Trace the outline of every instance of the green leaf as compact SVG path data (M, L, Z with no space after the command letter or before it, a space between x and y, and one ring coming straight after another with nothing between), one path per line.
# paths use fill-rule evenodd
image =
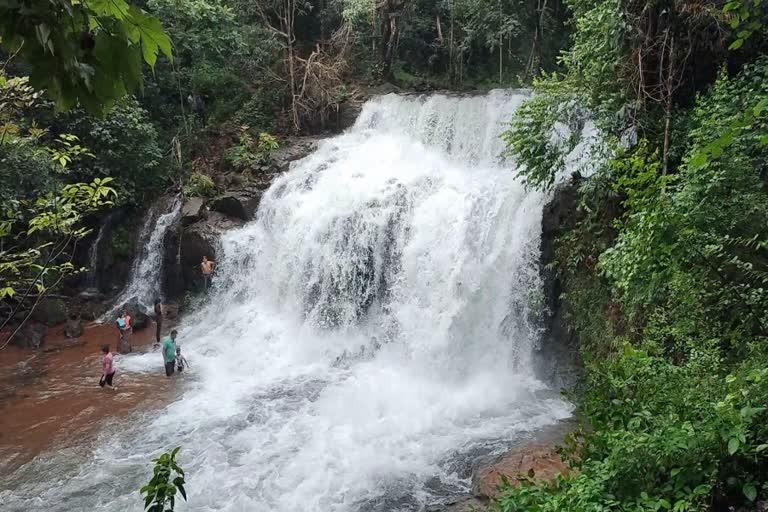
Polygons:
M729 50L736 50L742 47L744 43L744 39L737 39L729 46Z
M738 450L740 445L740 442L738 438L734 437L729 440L728 445L728 451L730 455L731 455L735 454Z
M757 491L755 485L751 483L747 483L742 487L742 491L745 497L751 502L755 500L757 496Z

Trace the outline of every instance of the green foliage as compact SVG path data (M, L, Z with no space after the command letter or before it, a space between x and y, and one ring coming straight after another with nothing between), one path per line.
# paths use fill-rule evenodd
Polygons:
M185 197L200 197L209 198L214 196L217 192L216 185L210 177L202 173L194 172L189 178L183 189Z
M648 511L666 510L683 511L705 510L712 503L712 494L727 497L728 503L753 501L763 483L754 479L765 462L765 410L763 399L768 392L768 367L741 366L731 375L718 374L718 363L704 356L683 366L672 365L664 358L626 344L613 357L590 368L587 394L580 405L580 412L590 418L590 431L577 431L569 441L566 455L577 472L557 480L554 485L528 484L517 490L510 489L498 500L501 512L581 510Z
M730 50L737 50L743 46L745 41L751 37L756 32L762 29L768 5L761 0L736 0L734 1L728 1L723 7L723 12L730 17L730 25L732 29L738 30L736 37L729 47Z
M175 461L180 448L178 447L169 452L164 453L154 460L153 478L140 491L144 498L144 507L147 512L174 512L177 492L186 500L185 475L183 470Z
M538 93L520 107L512 121L510 128L502 136L508 148L506 156L515 158L517 162L517 172L530 185L543 188L549 188L554 184L556 173L563 168L566 155L573 150L578 142L586 117L585 112L579 109L578 92L570 82L561 80L553 75L535 81L534 87Z
M272 154L279 146L277 141L272 135L263 132L259 133L257 141L254 141L247 126L243 126L240 130L238 143L229 148L225 153L226 160L236 169L241 171L255 166L269 164Z
M754 502L768 496L767 423L768 379L768 234L767 143L768 61L761 56L746 64L737 75L720 74L707 93L699 96L694 106L677 110L675 152L680 154L665 170L661 131L641 130L638 144L621 148L607 129L608 157L579 188L580 207L568 230L557 240L554 265L562 282L568 325L579 333L587 374L578 408L584 424L567 446L566 454L577 471L549 485L527 482L519 489L507 488L498 504L502 512L571 510L636 511L752 510ZM509 139L538 171L524 176L529 182L547 185L557 167L531 157L545 143L546 115L532 107L523 115L540 123L529 126L541 135L512 134Z
M31 85L40 90L45 89L60 110L68 109L79 104L91 111L101 113L103 109L141 86L143 82L142 61L151 67L155 66L159 52L171 59L171 42L158 20L139 8L122 0L81 2L66 0L53 2L32 0L23 3L7 2L0 6L0 40L5 51L11 54L19 54L31 68Z
M111 176L114 180L114 185L119 195L121 204L139 205L145 204L159 194L165 187L171 165L158 145L158 133L150 122L148 113L132 98L120 102L107 112L104 118L93 118L80 111L73 111L54 120L54 126L64 127L78 134L85 145L90 148L97 148L93 158L86 161L77 168L76 178L84 180L100 177Z
M32 200L16 200L5 204L0 223L0 297L7 307L7 314L0 325L0 329L6 326L23 307L26 312L24 318L6 338L0 349L4 348L34 311L43 297L60 283L64 277L80 270L73 263L73 247L91 232L82 225L85 216L111 204L116 192L109 186L111 178L95 179L91 184L83 183L66 185L57 193L49 193Z

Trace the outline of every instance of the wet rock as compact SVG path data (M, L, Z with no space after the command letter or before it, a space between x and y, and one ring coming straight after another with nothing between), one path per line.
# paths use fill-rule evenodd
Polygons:
M98 319L107 312L107 307L105 303L101 302L92 302L91 301L82 303L80 307L79 314L81 318L89 321L93 321Z
M32 314L31 319L37 322L50 326L58 325L64 323L68 317L66 302L60 298L43 298L37 306Z
M194 197L187 199L182 208L181 215L181 222L184 226L192 224L201 220L205 219L207 213L205 207L203 198L197 197Z
M433 508L435 512L486 512L489 508L489 503L486 501L482 501L473 497L467 497L454 503Z
M37 349L41 347L44 342L48 329L48 327L44 324L32 321L28 321L14 336L11 341L12 344L22 348L33 349Z
M252 220L260 202L262 191L258 190L254 193L245 193L231 192L223 195L214 200L211 204L211 209L225 215L247 221Z
M291 162L298 160L305 157L314 151L322 137L291 137L284 140L279 149L272 154L271 161L271 166L275 173L280 173L288 170ZM272 176L267 175L267 183L271 182Z
M579 358L578 343L575 333L569 330L565 318L566 308L561 297L563 286L560 274L551 264L556 262L556 242L558 238L573 228L582 216L579 210L579 188L584 180L579 176L574 176L571 180L561 185L556 189L552 199L545 207L542 217L542 226L540 272L543 281L547 316L543 322L544 332L535 363L537 373L554 387L563 388L571 388L578 380L581 373L581 363Z
M472 490L475 497L482 499L494 499L499 495L498 488L503 483L501 478L506 477L513 486L519 485L519 478L524 478L532 475L535 480L552 482L558 474L567 474L569 470L568 466L561 460L560 456L552 445L537 443L530 443L510 451L500 460L496 463L482 468L473 474L472 481Z
M167 230L163 243L163 271L161 284L164 297L177 298L183 296L185 289L184 279L180 262L180 247L181 237L184 229L178 221Z
M218 229L214 226L208 223L199 223L192 227L183 231L180 243L180 263L183 281L186 290L198 289L202 289L203 285L200 266L203 256L215 261L216 257L216 244Z
M131 317L131 326L133 330L141 330L147 327L149 323L149 317L147 313L146 307L140 304L136 298L133 298L122 305L118 311L127 311Z
M83 333L84 329L82 323L81 318L77 316L68 318L65 326L64 333L67 338L76 338L80 337Z
M131 333L125 333L123 337L119 339L118 344L118 351L122 354L127 354L132 352L131 337Z
M179 305L175 303L164 304L164 318L171 320L178 318L179 314Z

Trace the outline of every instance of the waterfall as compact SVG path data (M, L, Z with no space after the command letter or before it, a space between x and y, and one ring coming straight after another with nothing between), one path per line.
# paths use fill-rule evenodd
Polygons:
M139 249L134 260L127 285L114 301L112 309L104 315L103 320L112 320L124 304L135 299L142 306L150 310L156 298L161 296L161 281L163 269L164 239L167 232L179 215L182 204L179 198L172 199L169 206L167 198L162 198L149 210L139 236Z
M470 468L478 456L497 453L540 428L571 415L571 406L536 377L531 359L540 335L536 320L541 291L538 269L541 217L546 194L526 189L514 175L513 163L500 161L502 130L527 93L497 90L485 96L385 96L368 101L353 129L329 140L275 181L262 199L256 220L222 237L216 276L206 304L181 324L179 339L193 370L172 384L182 387L182 396L159 412L138 413L127 422L136 427L105 432L77 464L54 454L37 459L0 494L13 512L33 502L46 510L143 510L136 490L148 479L147 461L162 450L182 445L180 460L186 470L189 502L179 510L299 512L418 511L468 491ZM118 371L133 373L163 371L156 353L119 358Z
M103 219L96 236L89 250L89 262L88 271L86 277L86 285L97 292L99 288L98 276L99 277L98 261L99 255L99 250L101 246L104 235L108 228L112 217L112 212Z

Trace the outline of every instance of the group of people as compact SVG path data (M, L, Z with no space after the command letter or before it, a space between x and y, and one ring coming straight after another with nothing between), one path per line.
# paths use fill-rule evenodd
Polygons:
M178 333L175 329L161 341L161 332L164 314L162 303L160 299L155 299L154 309L156 328L154 349L161 348L166 376L171 377L176 371L182 372L189 367L187 360L181 353L181 348L176 342ZM99 382L100 386L116 390L117 388L114 384L115 368L113 354L109 344L104 344L102 348L102 374ZM119 334L118 342L122 352L130 352L130 336L132 332L131 317L127 310L122 310L115 323ZM124 350L127 344L129 350Z
M189 366L177 343L177 330L172 330L170 334L161 340L161 332L163 324L164 314L162 301L158 298L154 302L154 314L156 327L154 349L161 348L166 376L170 378L176 371L181 372ZM130 337L133 331L131 320L131 316L127 310L122 310L116 320L116 326L119 334L118 345L123 354L131 351ZM102 375L99 382L100 387L108 387L112 389L118 389L114 385L115 368L113 354L109 345L105 343L102 347ZM200 266L204 287L207 292L211 284L215 264L214 260L209 260L207 256L203 256Z

